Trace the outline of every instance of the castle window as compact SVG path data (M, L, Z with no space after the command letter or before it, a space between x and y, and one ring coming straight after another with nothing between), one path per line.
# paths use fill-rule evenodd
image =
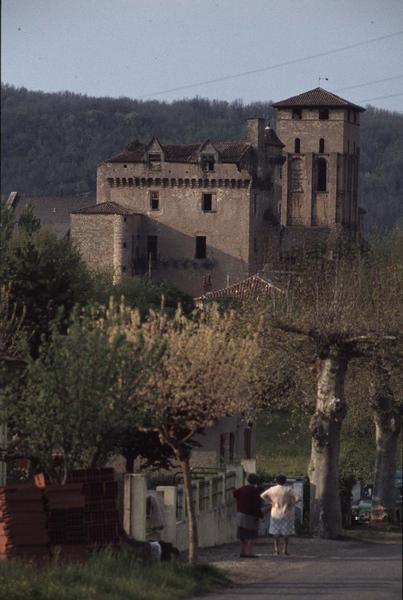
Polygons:
M202 210L205 212L209 212L213 211L213 194L209 193L203 193L202 196Z
M353 121L355 124L359 121L358 120L357 112L354 112L353 115Z
M325 159L321 158L319 158L317 162L317 191L324 192L326 191L327 187L327 163Z
M257 195L258 194L254 193L253 198L253 211L254 215L256 215L257 209Z
M201 157L201 162L202 170L206 172L209 171L211 172L214 171L215 163L215 159L214 155L210 155L204 154Z
M351 110L348 110L347 115L347 119L350 123L351 119Z
M300 139L298 138L296 138L294 144L294 152L296 153L300 153L300 148L301 144L300 143Z
M206 257L206 236L196 236L195 257L197 259L205 259Z
M158 252L158 236L154 235L149 235L147 238L147 256L152 258L153 260L157 260Z
M292 112L292 119L299 120L303 119L302 118L302 109L293 109Z
M157 152L151 152L148 154L148 158L149 168L153 170L161 170L161 153Z
M324 153L325 151L325 142L323 138L322 137L319 141L319 153Z
M329 111L326 107L326 109L320 109L319 112L319 119L322 120L328 120L329 118Z
M155 211L158 210L159 210L159 192L157 191L151 191L150 194L150 209Z

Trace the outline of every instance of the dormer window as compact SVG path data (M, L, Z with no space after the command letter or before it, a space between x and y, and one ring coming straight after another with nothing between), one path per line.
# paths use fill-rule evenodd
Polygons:
M302 118L302 109L297 108L292 110L292 119L299 120L303 119Z
M320 109L319 112L319 120L328 120L329 118L329 111L326 107L325 109Z
M205 172L213 172L215 168L215 156L210 154L202 154L201 157L201 162L202 170Z
M148 164L150 169L155 170L161 170L161 164L162 160L160 152L150 152L148 155Z

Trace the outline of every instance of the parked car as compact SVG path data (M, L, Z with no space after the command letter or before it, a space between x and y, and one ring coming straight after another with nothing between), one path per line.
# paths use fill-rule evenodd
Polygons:
M353 522L360 523L368 522L370 518L372 503L373 484L370 484L362 488L361 497L359 500L352 503L352 514ZM395 484L396 488L396 516L398 521L402 521L403 513L402 503L403 499L402 474L403 472L400 470L396 472Z

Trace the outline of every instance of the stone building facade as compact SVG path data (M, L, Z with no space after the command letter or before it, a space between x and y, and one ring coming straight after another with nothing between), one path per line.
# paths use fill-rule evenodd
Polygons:
M117 280L124 276L150 271L154 280L167 280L195 297L207 290L222 288L262 269L274 237L278 240L281 196L280 173L283 146L272 129L266 127L263 119L251 118L247 121L245 138L242 142L221 143L205 142L201 144L181 145L163 145L155 138L148 144L133 142L120 154L103 162L97 169L97 204L71 213L71 236L90 267L112 269ZM273 244L277 253L277 243Z
M110 269L117 280L126 275L150 273L154 280L166 280L195 297L236 283L262 270L267 264L275 265L290 247L297 247L306 235L334 240L344 234L355 236L359 227L359 211L357 203L359 148L359 116L364 109L320 88L273 104L278 110L277 133L256 116L247 120L244 141L219 143L208 140L203 143L183 145L165 145L155 138L147 144L135 141L117 155L100 163L97 173L97 204L74 212L71 216L71 236L91 268Z
M359 231L358 182L358 171L360 148L360 114L364 109L321 88L312 90L276 103L272 105L277 109L277 132L284 145L285 162L282 171L281 223L285 229L283 240L287 236L295 242L295 233L302 235L307 234L311 240L313 230L318 235L329 232L331 241L342 235L354 238ZM337 230L338 236L334 235Z

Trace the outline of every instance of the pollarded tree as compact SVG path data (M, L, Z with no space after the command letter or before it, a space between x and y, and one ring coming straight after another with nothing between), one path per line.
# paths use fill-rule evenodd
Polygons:
M310 424L312 442L309 474L311 485L311 530L321 537L337 537L341 532L341 518L338 463L339 459L341 426L347 410L345 384L348 365L353 358L371 353L381 345L393 345L401 334L402 314L401 291L403 274L395 257L383 243L375 247L365 255L359 255L301 265L296 275L292 276L284 288L284 293L277 296L274 301L266 302L263 312L270 329L283 333L283 344L292 350L287 355L291 366L296 363L292 353L304 338L315 363L315 377L316 381L315 402Z
M168 319L163 313L151 313L147 322L143 324L141 333L146 349L146 354L153 357L147 377L143 380L142 397L143 409L145 417L144 426L147 430L158 432L161 443L166 444L171 448L182 469L188 521L189 551L189 562L197 561L198 533L193 501L190 470L191 438L226 416L239 414L251 410L247 386L250 370L255 354L255 338L251 335L237 336L235 314L229 313L220 316L217 309L213 308L208 315L199 315L189 320L179 310L173 319ZM137 389L133 401L138 402L139 391ZM135 326L133 337L137 337L137 330Z
M397 465L398 445L400 435L402 430L403 412L403 383L402 352L397 351L395 355L378 356L372 372L369 395L375 428L376 446L374 476L374 485L372 499L371 520L394 522L396 518L396 486L395 481Z

